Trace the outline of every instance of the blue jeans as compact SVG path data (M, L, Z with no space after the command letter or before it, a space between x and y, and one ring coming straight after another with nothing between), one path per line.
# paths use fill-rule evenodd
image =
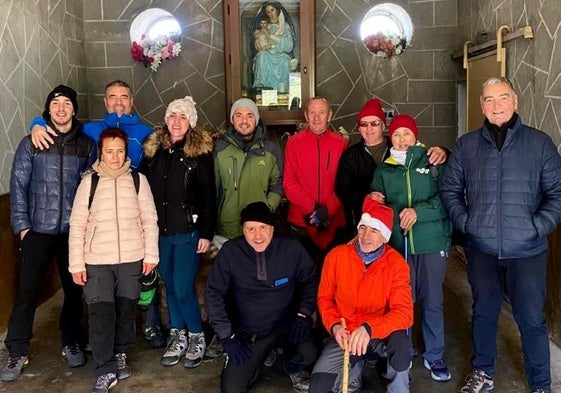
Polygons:
M543 310L546 291L546 276L547 252L528 258L500 259L475 249L466 248L468 279L472 288L473 302L472 334L473 356L471 362L473 369L485 371L488 375L493 376L495 372L496 344L498 320L502 305L504 292L510 297L513 315L520 331L524 356L526 377L531 390L549 389L551 384L549 338L545 317Z
M408 262L410 269L411 283L413 299L420 305L422 332L425 348L424 358L430 362L443 358L445 346L443 306L443 285L447 265L448 253L444 251L433 253L409 255Z
M200 254L196 253L199 238L197 230L168 236L159 236L159 252L160 260L158 268L165 285L170 319L170 328L187 329L192 333L200 333L202 329L201 313L197 297L195 293L195 282L200 261Z

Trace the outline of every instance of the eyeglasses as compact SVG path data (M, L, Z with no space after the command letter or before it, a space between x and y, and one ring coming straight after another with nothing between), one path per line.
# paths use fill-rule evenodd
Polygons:
M377 127L383 124L381 120L372 120L374 121L366 122L368 121L363 121L359 122L359 127L366 127L369 125L372 127Z

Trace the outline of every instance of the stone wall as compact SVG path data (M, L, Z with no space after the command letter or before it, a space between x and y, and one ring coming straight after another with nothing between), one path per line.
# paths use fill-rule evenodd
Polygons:
M207 124L214 128L223 128L225 121L225 92L222 11L222 2L218 0L189 0L144 1L114 0L109 1L97 0L86 0L84 4L84 33L86 38L85 53L88 73L90 101L90 111L92 119L100 119L105 111L102 99L106 83L118 78L131 84L135 98L134 104L135 110L147 123L154 125L162 122L167 104L173 99L191 95L197 103L198 115L198 124ZM152 7L161 8L173 14L177 19L182 29L181 52L177 58L163 63L155 73L131 58L129 28L135 16L146 9Z
M450 56L459 46L456 0L430 1L392 1L405 9L411 17L413 24L413 38L410 46L402 55L390 59L374 57L366 50L359 37L359 24L366 12L375 5L387 1L371 1L343 0L327 1L319 0L316 7L317 23L317 56L316 75L317 93L328 98L333 104L335 115L333 122L334 126L342 125L348 130L356 130L356 115L365 101L372 97L380 97L385 108L394 108L396 113L407 113L416 118L419 126L420 139L428 145L453 146L457 132L456 97L456 87L459 65L451 60Z
M60 83L68 84L78 91L79 112L78 117L85 119L89 117L87 105L87 90L84 48L84 29L82 17L82 1L72 0L49 1L43 0L0 0L0 79L0 194L8 193L9 189L9 179L13 156L21 139L25 135L32 118L42 113L47 94Z

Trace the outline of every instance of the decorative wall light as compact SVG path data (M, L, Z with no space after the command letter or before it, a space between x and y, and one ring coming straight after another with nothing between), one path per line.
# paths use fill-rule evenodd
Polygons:
M362 20L360 27L360 36L362 41L367 49L376 56L389 58L401 54L410 43L413 35L413 31L411 19L406 11L401 7L397 5L389 3L384 3L371 8L366 14Z
M134 60L143 63L145 67L150 66L152 71L157 71L162 61L171 59L177 56L181 51L180 38L181 40L181 28L178 22L174 16L165 10L157 8L153 8L144 11L137 16L133 21L130 28L131 50L131 54Z

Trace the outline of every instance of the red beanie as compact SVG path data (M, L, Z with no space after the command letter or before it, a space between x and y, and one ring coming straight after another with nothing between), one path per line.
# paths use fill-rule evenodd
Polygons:
M375 116L382 120L385 126L386 120L386 115L382 109L382 105L378 99L369 99L364 105L358 114L357 119L357 123L359 123L363 117L370 116Z
M390 240L393 223L393 209L367 196L363 203L361 219L358 226L363 225L371 227L380 231L386 242Z
M393 132L399 128L404 127L410 129L413 133L416 139L418 140L418 129L415 120L409 115L401 114L394 116L390 124L389 129L389 136L391 140Z

